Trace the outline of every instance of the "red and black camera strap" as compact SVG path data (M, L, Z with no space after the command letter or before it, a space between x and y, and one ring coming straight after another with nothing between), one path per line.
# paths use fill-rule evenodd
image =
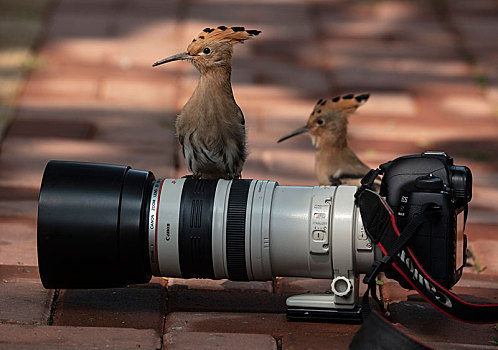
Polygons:
M447 315L461 321L473 323L492 323L498 321L498 304L480 304L470 303L460 298L436 282L422 267L407 244L410 239L420 228L423 223L439 217L440 209L436 206L429 204L425 206L421 213L412 219L400 233L398 229L393 211L383 198L371 190L371 185L381 170L377 169L370 172L362 181L363 185L357 192L355 196L361 214L364 227L369 238L381 249L384 256L382 260L375 263L362 282L368 284L368 288L363 298L362 310L365 320L364 324L351 344L351 349L359 349L368 344L369 348L376 349L391 349L384 344L378 347L373 347L372 339L383 337L378 333L385 329L392 348L415 349L428 349L428 348L394 327L378 311L370 312L368 297L369 292L379 305L381 312L385 313L384 307L376 295L376 278L378 274L386 269L394 271L397 276L407 282L423 297L436 308ZM368 343L362 343L368 339Z

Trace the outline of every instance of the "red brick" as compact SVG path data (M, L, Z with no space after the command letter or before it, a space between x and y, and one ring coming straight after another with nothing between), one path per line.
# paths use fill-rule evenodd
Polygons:
M320 16L320 23L327 37L338 38L371 39L369 40L381 39L386 41L405 40L414 40L420 42L440 43L448 45L451 41L451 35L443 29L441 24L428 18L411 20L405 20L395 24L384 19L371 18L365 19L357 19L347 16L335 15L326 11L321 11ZM434 36L428 40L431 34Z
M146 17L161 17L169 11L175 13L176 9L174 7L178 5L178 1L171 1L166 4L156 2L152 0L145 0L136 4L132 4L117 2L114 0L89 0L75 0L68 2L61 2L57 9L58 13L82 15L92 16L96 13L117 14L139 14Z
M481 117L489 117L492 115L492 111L491 106L488 102L484 97L476 96L470 96L454 95L452 94L441 100L441 104L444 111L448 114L450 114L456 117L465 117L474 119Z
M286 320L285 314L263 313L242 313L208 312L189 313L183 312L175 312L168 315L166 326L166 333L172 331L195 332L209 332L215 329L224 333L270 334L276 337L286 333L300 332L307 333L315 331L337 333L346 333L352 330L357 330L359 325L335 324L305 322L291 322Z
M498 34L498 30L496 27L496 17L486 18L482 16L456 15L453 19L457 22L465 41L465 45L470 48L474 52L481 54L484 52L496 52L495 38Z
M496 8L495 4L493 0L487 0L476 2L470 2L463 0L455 0L448 4L451 13L459 13L470 14L474 15L485 16L483 17L489 16L493 17L496 13Z
M89 15L95 12L110 12L111 10L115 10L116 5L115 1L111 0L101 0L103 1L95 0L91 0L87 1L81 0L73 0L75 1L68 2L64 1L60 3L56 10L57 10L56 15L60 14L65 13L80 15L84 10Z
M12 197L8 197L4 199L0 199L0 217L3 218L14 219L12 218L21 219L29 219L34 222L36 219L38 204L38 198L39 188L28 188L25 193L32 192L32 191L36 193L36 199L32 200L16 200ZM9 196L11 192L13 197L21 193L19 192L25 190L23 189L19 191L15 188L3 187L0 192L5 188L5 194L1 195L0 196Z
M117 328L85 327L72 327L13 325L0 324L0 344L6 344L5 349L72 349L76 348L85 350L90 349L121 349L125 350L137 348L155 350L161 347L160 335L152 329Z
M374 114L391 115L395 117L416 117L417 111L414 98L409 93L399 93L395 92L391 93L386 93L378 92L371 96L373 97L356 113L356 116L350 119L360 119L367 118L369 114Z
M252 62L256 76L256 83L268 85L282 85L288 88L293 88L301 94L308 97L325 96L328 94L330 81L328 75L319 69L313 69L313 67L304 67L285 60L276 59L270 57Z
M171 152L171 148L179 142L174 134L174 124L175 118L173 112L165 114L164 112L159 116L151 112L146 117L145 113L140 117L125 117L121 114L117 113L108 116L95 121L98 132L95 136L96 140L125 145L128 144L134 145L143 153L151 153L167 155Z
M97 96L97 81L89 77L85 78L61 77L50 77L40 76L35 74L27 83L23 92L23 98L30 100L34 100L47 99L53 102L59 101L63 101L69 98L73 100L81 101L94 100Z
M262 30L263 34L253 40L261 40L264 38L279 37L283 38L310 39L313 34L311 23L308 20L308 8L307 4L298 2L291 2L283 6L274 6L274 4L267 4L259 6L252 6L252 4L246 3L208 2L195 1L188 9L187 15L189 19L196 18L216 18L215 22L208 22L204 21L205 26L217 26L223 23L228 26L238 26L243 25L248 28ZM195 34L203 28L202 25L190 20L192 23L188 29ZM292 26L288 25L292 22Z
M322 349L331 348L339 350L344 350L349 349L349 345L354 337L355 331L349 331L351 332L339 333L334 333L328 332L319 334L317 333L291 333L283 337L282 340L283 348L298 349Z
M265 292L261 292L208 290L182 289L175 289L168 292L168 312L181 311L189 311L193 312L202 311L217 311L240 312L284 312L286 308L285 302L286 297L279 294Z
M276 340L270 336L257 334L239 334L200 332L172 332L164 335L164 343L165 349L177 350L201 348L206 350L213 349L241 349L239 350L259 349L263 350L270 349L277 349Z
M0 165L3 169L0 173L0 184L4 186L12 186L17 187L26 186L39 188L43 172L47 162L52 159L108 163L129 165L136 169L149 170L154 170L158 176L171 176L173 173L171 149L166 142L168 133L171 135L171 131L166 131L164 137L165 145L163 149L156 147L150 147L144 150L140 144L119 144L114 142L80 141L57 139L12 138L4 141L4 152L0 157Z
M0 218L1 229L0 244L0 264L7 265L28 265L32 266L37 265L36 250L36 223L34 219L14 218Z
M458 321L445 315L434 308L430 304L423 302L408 301L392 304L390 308L391 312L392 318L400 327L403 330L423 341L441 342L463 344L489 345L488 341L492 339L497 333L490 324L470 324Z
M149 82L141 80L107 79L102 82L101 97L106 101L115 105L122 106L136 106L136 105L145 107L166 108L173 105L173 100L175 97L175 87L171 84L156 82Z
M87 37L76 41L71 40L65 41L49 41L40 49L39 58L44 64L36 69L35 76L40 77L48 75L61 76L66 76L72 71L75 75L79 76L83 73L88 76L89 69L95 70L107 66L109 57L113 55L116 50L116 42L99 38L93 38ZM109 75L109 67L105 67L107 71Z
M480 172L475 173L476 180L475 189L473 192L473 196L471 204L471 208L475 208L479 210L485 210L498 211L498 203L496 199L498 195L498 188L493 186L493 185L482 183L481 184L479 179ZM485 158L489 157L491 155L489 151L490 151L485 144L485 142L483 142L484 145L473 147L472 151L476 152L476 156L480 155ZM490 218L490 220L486 223L498 225L497 219ZM497 163L495 159L490 159L489 163L493 164ZM469 231L469 238L475 237L473 234L473 231ZM472 153L468 156L471 157ZM480 235L476 233L476 236ZM468 146L472 146L471 144Z
M322 66L323 61L321 57L317 55L310 55L309 52L318 52L320 49L319 45L314 41L305 40L296 40L296 38L282 38L276 35L269 40L265 40L255 41L253 45L257 55L261 55L265 57L273 56L274 57L286 57L290 60L300 63L309 63L318 66ZM265 32L265 37L267 36Z
M384 57L376 59L364 58L358 58L354 60L347 57L338 57L333 62L336 79L342 91L366 90L370 91L381 90L407 90L422 91L435 84L439 84L441 88L445 89L454 86L459 86L474 85L470 77L462 71L464 67L460 63L453 60L442 61L438 63L428 59L415 61L411 59L386 58ZM436 69L432 72L428 71L427 66L433 66L435 65L441 67L441 69ZM457 74L452 73L453 69L459 73ZM449 70L450 73L444 73L444 70Z
M494 210L486 209L487 208L480 209L478 205L474 205L471 201L470 209L471 214L472 213L471 219L469 220L469 224L475 223L476 224L490 225L494 225L498 224L498 217L494 216L496 215ZM470 234L469 239L472 240L472 231L468 231Z
M2 264L0 266L0 278L3 282L7 283L16 282L39 282L40 278L38 268L37 266L10 265Z
M462 142L470 141L474 138L479 138L483 139L492 138L496 132L493 126L489 127L488 123L477 124L474 122L475 127L464 130L463 129L470 126L463 122L456 121L452 124L445 120L434 120L433 126L430 130L420 125L421 120L417 118L412 118L401 123L395 123L389 122L379 123L375 123L373 119L366 121L352 130L352 134L359 138L366 137L380 139L386 141L404 141L411 140L416 141L425 140L437 143L441 150L441 145L447 144L451 144L448 139L459 137Z
M455 55L455 50L453 46L448 43L441 43L437 44L431 41L416 43L410 40L398 40L386 41L380 40L358 39L353 40L341 38L326 37L324 40L324 49L326 53L332 55L332 62L337 62L336 59L348 60L355 62L366 60L376 61L383 59L409 60L413 62L422 62L422 60L430 60L434 63L441 63L445 60L450 60L457 61Z
M372 14L377 18L382 20L391 22L406 21L412 20L422 15L428 16L431 13L426 9L422 8L418 3L408 3L397 1L390 1L388 2L376 3L371 10Z
M112 26L109 25L109 14L104 12L95 13L91 16L85 16L80 13L58 13L52 20L49 29L48 36L51 40L64 38L93 37L104 37L112 35Z
M491 274L498 276L498 262L496 258L496 251L498 248L498 240L495 238L491 240L484 239L472 241L470 239L473 250L479 261L481 268L486 268L482 273Z
M252 148L252 152L248 160L249 165L257 165L262 169L258 169L254 166L248 167L249 173L255 170L264 171L270 179L275 180L286 178L293 178L295 182L305 185L311 183L316 185L314 169L314 152L311 150L304 150L306 151L283 149L285 150L274 150L268 147L261 146ZM301 141L310 142L306 137L301 137ZM296 140L293 141L289 140L289 143L300 142ZM275 146L280 148L280 145Z
M11 125L7 133L6 137L49 137L62 138L83 139L87 139L92 137L95 128L91 123L72 120L71 121L54 119L50 120L45 119L41 120L38 118L26 118L18 117Z
M57 302L53 319L53 326L103 327L131 328L142 329L153 329L160 334L163 328L165 313L165 294L162 286L155 284L150 284L125 288L93 290L64 290L60 292Z
M296 278L288 277L278 277L274 280L275 292L278 293L287 295L294 294L305 294L309 293L316 294L323 294L331 290L331 280L327 279Z
M0 186L0 201L10 201L8 202L16 201L38 200L39 189L35 188L11 187Z
M45 324L49 321L53 295L53 291L44 289L41 284L39 278L37 266L15 266L2 264L0 267L0 303L2 306L0 309L0 323L43 324ZM2 337L0 334L0 343L2 343Z
M474 240L487 239L494 239L496 236L497 225L482 223L478 221L471 220L466 227L466 233L470 239Z
M166 323L166 334L173 332L179 333L200 332L263 334L268 334L277 339L282 339L283 348L301 348L305 346L316 349L333 347L339 349L347 349L349 344L359 327L358 325L303 322L287 322L284 314L240 313L232 313L212 312L208 313L200 312L195 313L175 312L169 314Z

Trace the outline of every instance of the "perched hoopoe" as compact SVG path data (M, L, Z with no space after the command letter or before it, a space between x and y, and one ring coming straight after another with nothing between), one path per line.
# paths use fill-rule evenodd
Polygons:
M315 172L320 185L332 185L334 186L342 184L359 186L361 178L370 170L355 154L348 146L347 139L347 134L348 116L354 112L357 108L368 100L370 94L357 95L349 94L341 97L336 97L330 100L319 100L309 118L306 125L285 136L277 141L280 142L299 134L307 132L311 135L312 141L316 148L315 161Z
M240 43L259 34L260 30L247 30L243 27L230 27L220 26L216 28L206 28L196 36L188 46L187 51L158 61L153 66L178 60L190 61L200 73L198 84L192 95L183 108L176 121L176 132L180 142L187 166L196 178L214 179L219 178L231 179L240 177L243 165L246 158L246 145L245 122L243 113L234 100L231 84L231 70L232 44Z

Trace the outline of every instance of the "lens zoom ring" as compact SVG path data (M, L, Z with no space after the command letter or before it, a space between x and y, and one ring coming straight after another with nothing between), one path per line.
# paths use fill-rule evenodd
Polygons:
M248 277L246 268L245 245L245 231L247 199L250 185L252 180L234 180L232 183L229 196L227 216L226 233L226 251L228 274L230 280L239 281L248 281Z

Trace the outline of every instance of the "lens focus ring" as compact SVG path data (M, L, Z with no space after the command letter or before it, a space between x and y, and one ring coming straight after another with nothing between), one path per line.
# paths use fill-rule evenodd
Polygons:
M250 186L252 180L233 180L230 191L228 205L226 229L226 253L228 274L230 280L241 281L249 281L246 268L245 239L246 215L247 199Z

